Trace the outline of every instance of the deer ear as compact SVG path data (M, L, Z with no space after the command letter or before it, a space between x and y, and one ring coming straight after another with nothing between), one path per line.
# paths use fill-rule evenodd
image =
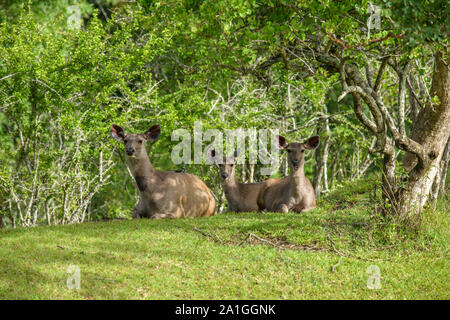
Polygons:
M288 143L284 137L280 135L277 135L275 138L275 140L276 144L280 147L278 148L285 149L288 145Z
M154 142L159 139L160 133L160 126L161 125L157 124L153 126L148 130L144 133L146 140Z
M235 150L234 153L234 158L237 158L238 157L240 153L240 149L239 148Z
M320 142L319 136L314 136L310 138L304 143L306 149L311 150L312 150L318 147Z
M214 164L216 162L215 158L217 154L215 150L213 149L209 151L207 155L208 161L211 163L209 164Z
M115 125L112 125L111 128L110 133L111 131L111 135L115 140L120 142L124 140L125 136L124 130L119 126Z

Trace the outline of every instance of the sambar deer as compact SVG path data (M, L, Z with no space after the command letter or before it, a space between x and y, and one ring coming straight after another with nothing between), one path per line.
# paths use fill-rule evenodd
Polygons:
M140 198L134 209L133 217L137 218L141 217L158 218L206 217L214 215L215 209L215 200L209 189L204 182L194 175L186 173L182 173L171 171L159 171L150 162L145 146L146 141L154 142L160 137L160 125L156 124L144 133L139 134L131 133L126 135L124 131L120 126L114 125L111 126L111 134L114 139L124 144L129 167L135 180L140 193Z
M265 184L258 196L257 202L260 210L266 209L271 212L286 212L291 211L298 212L308 211L316 207L316 201L313 187L310 181L304 174L305 151L315 149L319 144L319 136L313 136L303 143L294 142L288 143L285 138L281 136L276 137L279 148L288 152L288 161L290 169L289 176L282 178L271 178L265 181Z
M234 153L232 157L223 157L221 161L217 161L216 157L217 155L215 150L210 150L209 157L212 162L217 164L219 168L219 174L221 179L224 192L228 202L228 207L227 211L238 212L245 212L258 211L257 198L260 191L264 184L262 183L242 183L237 181L235 169L235 163L239 153L237 149Z

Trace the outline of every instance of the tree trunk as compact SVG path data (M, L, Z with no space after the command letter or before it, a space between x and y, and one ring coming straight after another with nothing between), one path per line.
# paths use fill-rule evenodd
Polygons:
M253 183L254 181L254 171L255 165L253 164L249 164L249 183Z
M332 152L334 155L334 157L332 157L331 167L331 171L329 184L330 188L333 188L335 180L335 178L337 174L337 167L339 159L339 155L342 148L342 140L341 142Z
M409 102L411 110L411 119L413 123L416 122L417 117L419 110L418 105L416 100L415 95L413 91L415 89L414 86L414 78L411 73L409 76L409 84L408 88L409 96Z
M382 156L382 193L383 207L382 211L383 215L386 215L394 209L394 213L397 213L398 203L395 192L396 192L396 180L395 176L396 162L396 157L395 150L393 146L389 144L385 145L385 150Z
M337 155L332 163L331 170L330 184L329 184L331 188L333 188L335 180L335 178L337 174L337 169L336 171L338 161L337 160Z
M321 183L324 179L324 190L328 192L327 173L327 168L328 154L330 135L329 121L327 116L328 112L326 105L323 109L323 113L325 117L321 124L318 128L318 135L321 131L325 131L326 136L322 144L322 148L319 148L316 152L315 158L316 162L313 184L314 189L316 198L319 198L321 190Z
M322 168L322 151L320 146L316 151L315 156L315 166L313 182L313 186L316 199L319 197L320 193L320 185L322 178L323 171Z
M440 166L439 171L436 175L433 183L431 196L431 200L437 200L439 194L445 192L445 183L448 167L448 163L450 156L450 138L447 142L447 143L440 162Z
M405 187L399 191L398 195L399 209L399 213L402 220L409 220L413 222L420 220L420 214L429 197L435 177L440 171L440 162L450 135L450 64L448 53L437 52L435 56L435 67L430 91L432 99L427 106L420 110L417 120L413 125L411 132L411 138L421 144L425 150L426 158L422 161L418 161L416 157L409 153L405 154L403 165L406 170L409 174Z
M448 167L450 158L450 139L449 142L447 144L446 151L447 151L446 155L445 162L442 162L442 159L441 162L442 166L441 171L441 176L439 189L442 194L445 192L446 192L446 179L448 171Z
M241 181L244 183L248 182L245 180L247 179L246 176L246 164L244 164L246 163L242 164L241 177Z

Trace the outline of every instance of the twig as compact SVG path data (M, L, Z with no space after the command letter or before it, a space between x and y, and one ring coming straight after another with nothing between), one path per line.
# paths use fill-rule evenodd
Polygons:
M1 78L0 77L0 81L7 79L16 75L20 73L21 72L15 72L17 73L10 74Z
M205 236L208 237L217 239L219 242L223 243L223 241L218 235L213 232L212 231L212 235L205 232L201 230L196 227L194 227L193 230L200 233Z
M241 246L243 243L247 241L247 240L250 236L250 234L247 234L242 241L237 244L237 246Z
M332 34L328 34L329 37L331 41L340 45L344 50L351 49L357 49L362 47L369 46L375 43L382 42L390 38L399 39L403 38L405 36L403 35L396 35L391 32L389 32L385 37L372 39L368 40L367 43L360 43L353 45L348 45L343 41L342 40L337 38Z
M343 253L337 249L336 248L334 244L334 242L330 236L329 234L328 237L327 235L329 241L330 241L331 248L332 248L334 252L340 255L345 257L349 257L350 258L351 256L347 254Z
M270 241L259 237L252 233L249 233L249 237L251 236L259 240L260 241L265 242L275 247L277 247L281 249L286 249L284 248L283 247L276 244Z
M331 272L335 272L336 267L340 265L341 263L341 258L339 258L339 260L337 264L333 265L332 264L331 271Z
M419 105L422 110L423 108L423 106L420 100L417 96L411 83L409 79L409 76L406 80L407 85L409 89L409 91L412 95L413 97Z

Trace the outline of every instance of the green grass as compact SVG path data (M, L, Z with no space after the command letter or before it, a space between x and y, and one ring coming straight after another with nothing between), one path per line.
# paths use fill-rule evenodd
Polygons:
M219 215L211 218L171 220L142 220L94 222L77 225L0 230L0 299L450 299L448 248L449 230L448 198L440 200L436 210L426 210L422 229L413 233L393 224L384 223L373 215L373 206L370 195L374 181L364 180L347 184L318 203L318 209L302 214L264 214L252 213ZM67 268L71 265L78 265L81 271L81 290L67 289ZM368 277L367 268L372 265L379 266L381 288L372 290L367 287Z

